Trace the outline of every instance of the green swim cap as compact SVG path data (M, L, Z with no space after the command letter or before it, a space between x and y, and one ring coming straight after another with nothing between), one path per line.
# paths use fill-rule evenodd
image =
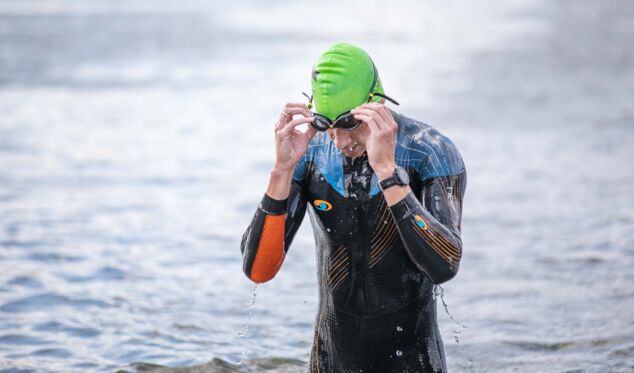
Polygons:
M312 93L316 112L334 121L337 116L354 108L368 101L371 87L374 80L375 68L370 56L363 49L347 43L338 43L331 47L319 57L313 69L311 82L312 86ZM384 93L382 85L377 73L374 92ZM374 96L372 102L379 102L382 98Z

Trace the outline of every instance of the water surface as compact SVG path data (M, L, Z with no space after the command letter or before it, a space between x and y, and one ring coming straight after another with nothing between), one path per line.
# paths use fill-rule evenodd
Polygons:
M387 93L401 102L398 112L428 122L453 139L461 151L469 173L463 220L464 257L459 275L443 287L449 312L467 329L452 321L439 304L439 317L451 372L631 372L634 368L634 196L633 69L634 7L627 1L487 2L487 7L468 1L406 2L397 7L373 1L345 5L332 1L313 8L293 2L121 1L27 1L0 2L0 371L175 371L288 371L305 371L309 355L316 304L315 254L309 224L304 224L276 280L258 287L256 302L251 309L253 286L242 274L238 243L264 190L273 158L273 126L283 102L303 100L300 91L309 89L310 69L320 52L336 41L350 41L368 49L379 69ZM319 28L306 19L321 19ZM248 323L248 339L241 334Z

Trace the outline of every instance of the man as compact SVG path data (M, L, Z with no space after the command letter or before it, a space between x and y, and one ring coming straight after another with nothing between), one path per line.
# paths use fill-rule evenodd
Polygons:
M319 304L310 362L310 372L446 372L446 366L442 341L438 330L433 285L450 280L457 273L462 251L460 235L461 207L466 186L466 172L460 154L450 140L431 127L388 109L384 99L397 103L385 95L375 66L366 51L352 45L341 43L333 46L318 59L312 73L312 94L307 105L296 103L286 104L275 127L276 139L276 158L267 190L243 238L241 247L246 275L256 283L268 281L277 273L308 206L316 242L319 285ZM296 127L309 123L307 132L300 132ZM316 112L310 112L314 100Z

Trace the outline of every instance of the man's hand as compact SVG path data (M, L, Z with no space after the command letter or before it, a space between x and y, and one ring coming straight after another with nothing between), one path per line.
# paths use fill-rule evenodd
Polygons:
M380 181L392 176L396 166L395 156L396 136L398 126L390 112L383 104L373 103L366 103L351 111L355 118L367 123L370 133L366 145L366 149L369 163ZM409 186L399 186L395 185L383 191L383 194L388 206L392 206L402 200L411 190Z
M355 118L365 122L368 126L370 133L366 145L366 149L369 163L379 179L380 180L390 177L396 167L395 154L396 135L398 126L390 112L385 105L377 103L366 103L356 108L351 111Z
M310 140L317 132L310 124L307 131L303 133L295 128L305 123L309 123L314 121L314 117L312 117L306 105L302 103L287 103L281 112L278 121L275 126L276 146L276 159L274 169L278 171L289 171L293 170L296 164L306 151ZM296 119L292 119L294 115L302 115Z
M308 144L310 140L317 132L310 124L307 131L303 133L295 128L300 125L311 122L314 120L305 104L299 103L287 103L281 112L278 121L275 126L276 154L275 166L271 173L271 177L268 185L266 194L270 197L277 200L283 200L288 197L294 169L297 163L307 150ZM293 115L301 115L302 117L293 120Z

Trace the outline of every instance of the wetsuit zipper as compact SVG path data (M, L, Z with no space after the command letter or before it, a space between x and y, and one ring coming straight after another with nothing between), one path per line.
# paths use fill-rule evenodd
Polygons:
M356 239L350 241L349 250L349 254L351 259L350 263L351 285L346 303L353 301L357 309L368 310L367 285L365 279L368 267L369 255L369 236L367 226L367 219L371 173L367 157L363 156L356 159L344 158L344 176L350 181L346 183L347 197L347 205L350 216L351 227L354 232L350 237L355 237Z

